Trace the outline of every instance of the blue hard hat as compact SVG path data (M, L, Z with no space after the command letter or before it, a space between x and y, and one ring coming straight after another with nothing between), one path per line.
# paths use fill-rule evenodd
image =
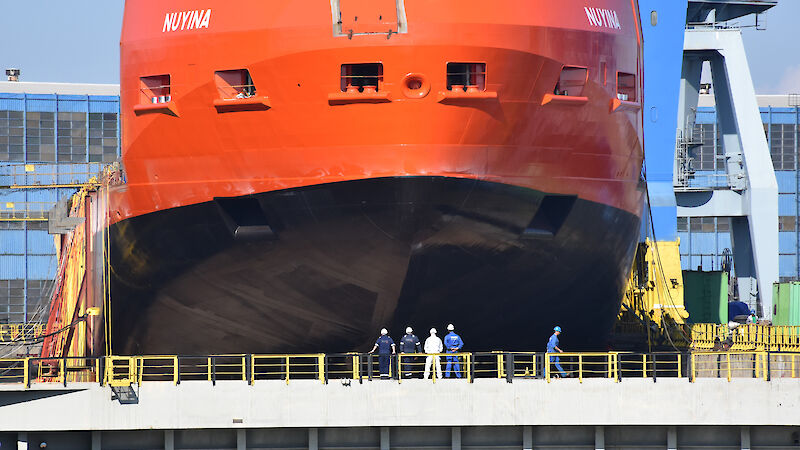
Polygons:
M563 331L562 330L560 326L555 326L553 330L559 332Z

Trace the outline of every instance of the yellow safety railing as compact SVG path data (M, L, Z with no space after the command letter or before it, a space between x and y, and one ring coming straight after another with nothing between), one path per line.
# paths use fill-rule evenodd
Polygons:
M398 380L417 378L430 378L434 383L439 379L446 378L463 379L471 383L473 375L471 368L473 361L471 353L440 353L434 354L412 353L402 353L397 355L397 369L392 372L397 374ZM378 361L378 357L373 357L374 361Z
M521 379L543 379L549 382L556 378L573 378L580 382L590 378L618 381L623 378L687 378L691 381L703 378L727 379L750 378L769 380L773 378L800 378L800 352L742 351L704 351L688 353L630 353L626 352L590 353L475 352L429 354L411 353L392 355L389 359L390 377L401 383L407 380L429 378L431 383L447 378L471 383L475 378L516 380ZM182 382L205 381L213 383L223 380L252 383L272 380L288 383L297 379L326 383L332 379L362 382L381 378L381 358L375 354L346 353L342 354L301 354L257 355L245 354L190 356L173 355L46 358L20 358L0 359L0 384L13 384L89 382L106 383L113 386L127 386L158 381L178 384Z
M749 351L800 351L800 326L775 326L755 324L743 324L731 329L728 325L712 324L692 324L692 350L710 350L715 349L722 350Z
M553 378L567 377L565 378L576 377L581 383L586 378L608 378L618 382L618 353L614 352L607 353L545 353L545 377L548 382Z
M20 341L33 340L42 336L45 331L45 325L37 323L30 323L28 324L0 324L0 341L5 343L9 342Z

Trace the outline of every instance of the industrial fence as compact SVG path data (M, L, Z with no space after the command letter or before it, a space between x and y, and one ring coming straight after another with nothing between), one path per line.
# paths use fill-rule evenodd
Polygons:
M710 324L693 324L692 329L692 349L697 350L765 351L777 351L800 352L800 326L776 326L753 324L743 324L731 329L728 325Z
M173 383L204 381L214 384L220 381L237 381L251 384L266 381L292 382L305 379L325 384L333 380L361 383L381 379L391 379L399 383L422 378L434 383L444 380L460 380L471 384L477 379L502 379L509 382L520 379L536 379L551 382L560 378L573 378L580 382L589 379L605 379L612 383L634 378L644 379L673 378L694 381L703 377L729 380L745 378L769 380L776 378L800 378L800 352L735 351L729 352L702 351L686 353L562 353L494 352L428 354L410 353L386 356L356 353L333 354L267 355L246 354L201 356L114 356L94 358L77 357L0 359L0 384L21 384L29 387L34 383L96 382L113 386L126 386L157 381Z
M34 340L42 336L45 330L45 325L40 323L29 323L25 324L0 324L0 343L4 343L28 341Z

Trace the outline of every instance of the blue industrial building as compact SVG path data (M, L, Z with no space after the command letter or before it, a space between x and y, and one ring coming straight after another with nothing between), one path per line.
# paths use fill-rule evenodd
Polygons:
M73 194L77 185L100 171L103 165L117 160L120 154L119 88L115 85L88 85L74 84L2 82L0 86L0 323L16 323L45 321L57 263L53 236L48 234L46 213L58 199Z
M779 190L778 212L779 216L779 281L800 280L800 228L798 224L798 206L800 187L800 167L798 161L800 146L800 96L794 95L758 96L758 101L765 134L768 142ZM720 270L725 254L732 250L731 233L731 220L727 217L678 217L678 235L681 241L680 247L683 270ZM701 185L723 185L726 181L727 171L716 112L711 95L703 95L692 128L692 140L699 145L691 147L689 163L694 174L692 182Z

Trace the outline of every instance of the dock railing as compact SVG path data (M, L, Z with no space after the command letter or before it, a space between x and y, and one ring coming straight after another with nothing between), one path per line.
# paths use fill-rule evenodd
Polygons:
M656 380L660 378L684 379L688 382L710 378L725 380L748 378L768 381L775 378L800 379L800 352L742 351L712 351L645 353L614 352L602 353L552 353L495 351L430 354L406 353L390 355L388 371L381 374L381 357L376 354L354 353L324 354L244 354L193 356L171 355L46 358L18 358L0 359L0 385L21 385L27 387L39 383L93 382L115 386L125 386L154 382L168 382L176 385L185 382L243 382L248 383L309 381L326 384L333 380L361 383L388 378L399 383L426 378L433 383L442 381L472 383L477 380L498 379L510 382L521 380L543 380L549 383L561 378L569 378L581 383L588 379L603 379L616 383L635 378Z

